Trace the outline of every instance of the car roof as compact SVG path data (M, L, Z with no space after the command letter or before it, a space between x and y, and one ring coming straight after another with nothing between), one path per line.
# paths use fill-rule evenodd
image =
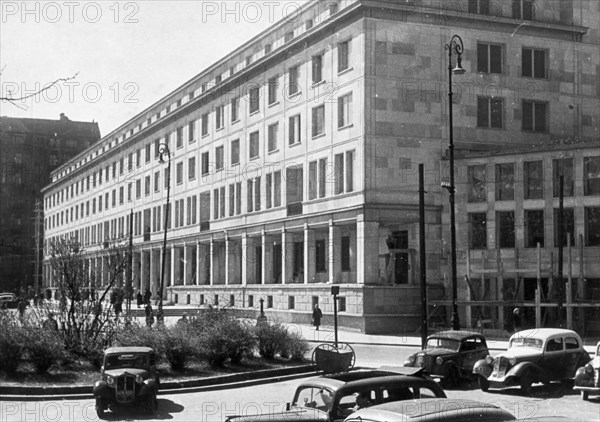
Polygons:
M349 416L346 421L366 420L371 421L402 421L439 420L442 415L445 421L463 420L502 421L517 419L512 414L495 405L467 399L452 399L432 398L430 399L418 399L390 402L365 408Z
M511 339L515 338L532 337L542 338L546 338L554 336L572 336L580 338L578 334L574 331L566 329L556 328L539 328L535 329L531 329L520 331L512 335Z
M127 347L112 347L105 349L104 353L107 354L134 353L151 353L155 350L149 347L129 346Z
M0 294L0 298L7 298L16 299L16 294L8 292L3 292L1 293Z
M464 330L446 330L448 331L443 331L436 333L432 334L427 338L445 338L457 340L462 340L468 337L473 337L484 338L481 334L476 332Z

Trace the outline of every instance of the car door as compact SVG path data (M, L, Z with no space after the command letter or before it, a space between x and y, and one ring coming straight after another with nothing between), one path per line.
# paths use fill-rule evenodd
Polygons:
M578 367L579 361L583 352L581 344L578 338L571 336L565 336L565 349L564 372L564 378L573 378Z
M486 356L481 357L482 343L481 339L477 337L472 337L466 339L462 341L461 346L461 353L459 353L461 361L459 364L463 370L470 374L472 371L474 364L480 359Z
M543 377L549 380L559 380L564 378L565 369L564 365L565 361L564 340L562 336L555 336L548 339L544 347L544 351L540 364L545 373Z

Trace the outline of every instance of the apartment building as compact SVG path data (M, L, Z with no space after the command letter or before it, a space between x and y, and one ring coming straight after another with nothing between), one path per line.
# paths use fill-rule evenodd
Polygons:
M519 1L511 2L460 1L454 2L344 0L306 3L296 19L280 21L134 117L53 173L52 183L44 189L46 240L76 235L89 255L89 276L94 283L106 282L106 257L102 254L108 242L128 238L129 218L133 221L134 287L156 293L160 285L164 229L167 233L165 284L166 298L178 303L225 305L242 312L256 312L261 298L268 313L285 321L309 322L312 307L318 302L327 319L333 312L331 285L340 285L340 324L370 332L414 330L419 324L418 163L426 164L427 276L431 297L442 299L447 282L445 196L440 187L448 141L447 75L448 59L444 46L456 32L465 42L462 64L468 71L456 84L454 120L455 146L463 151L487 151L510 144L517 146L550 143L555 135L574 136L587 141L598 138L598 33L597 4L592 1ZM55 276L47 266L44 278L51 287ZM165 229L166 197L169 189L171 206Z

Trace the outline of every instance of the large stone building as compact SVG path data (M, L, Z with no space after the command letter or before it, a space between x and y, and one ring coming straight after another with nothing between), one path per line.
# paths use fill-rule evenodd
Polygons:
M501 146L548 145L557 137L576 137L585 142L598 139L600 78L598 2L586 1L523 0L500 2L464 0L455 2L343 0L308 2L297 16L277 23L137 115L53 173L52 183L43 190L47 242L62 236L77 236L86 248L91 281L106 282L107 257L102 254L107 242L128 237L129 215L133 213L134 287L156 293L159 289L167 185L171 195L166 255L165 288L169 299L180 303L211 304L255 311L261 298L271 315L289 321L310 321L310 310L318 302L327 317L333 312L330 285L340 285L340 323L369 332L414 330L419 324L418 163L426 163L427 278L432 298L442 299L448 284L446 196L441 187L448 141L448 53L444 47L456 33L465 41L462 62L468 73L454 80L454 138L457 151L490 151ZM56 275L46 266L45 280L52 287ZM171 155L160 160L161 144L167 144Z
M0 291L13 291L17 293L22 289L26 291L40 281L36 274L36 250L41 248L43 237L43 210L41 189L50 182L50 173L59 166L100 139L100 132L97 123L71 121L62 113L58 120L24 118L0 117L0 278ZM41 261L43 257L40 253L37 274L41 276ZM36 234L36 222L39 229Z

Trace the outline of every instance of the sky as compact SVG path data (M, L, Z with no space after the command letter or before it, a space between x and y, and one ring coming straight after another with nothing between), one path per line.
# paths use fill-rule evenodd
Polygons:
M97 1L0 1L0 97L17 98L39 90L59 78L74 78L57 84L41 94L14 105L5 101L0 102L0 116L57 119L62 112L72 120L98 122L103 137L107 134L235 49L276 22L296 17L305 0L257 1L152 0L138 1L101 0Z

